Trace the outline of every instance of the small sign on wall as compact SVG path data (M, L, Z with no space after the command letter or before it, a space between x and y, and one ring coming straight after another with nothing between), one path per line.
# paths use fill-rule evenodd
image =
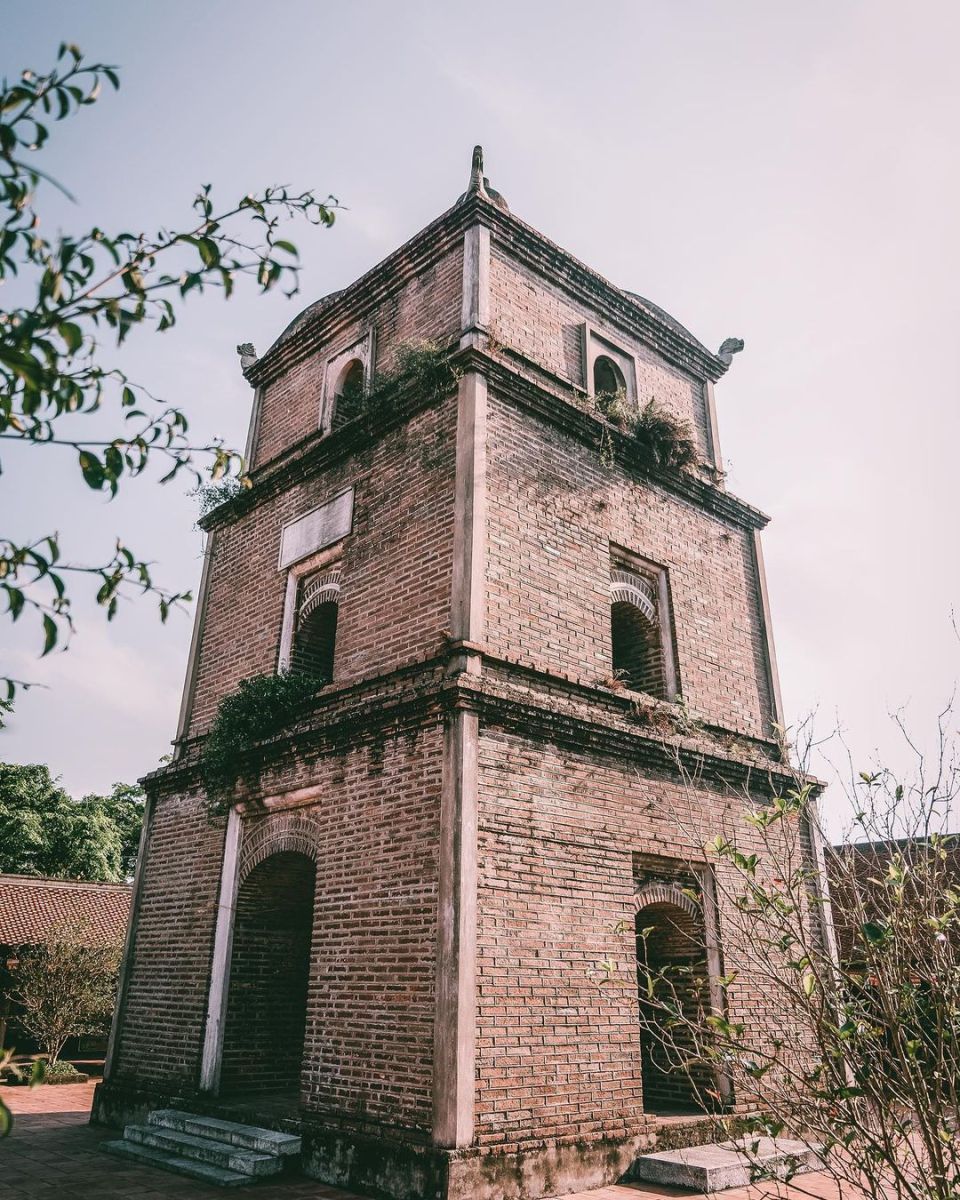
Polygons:
M281 533L279 569L283 570L299 560L340 540L352 531L354 489L350 487L330 501L284 526Z

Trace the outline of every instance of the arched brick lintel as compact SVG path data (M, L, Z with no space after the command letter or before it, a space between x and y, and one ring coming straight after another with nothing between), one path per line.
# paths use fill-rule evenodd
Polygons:
M243 882L252 870L267 858L280 852L293 852L303 854L316 862L318 857L319 826L310 818L300 814L284 813L259 819L258 825L245 835L239 861L239 882Z
M697 903L686 894L681 887L674 883L652 882L641 887L634 895L634 904L638 912L650 905L667 903L679 908L694 918L700 918L702 914Z

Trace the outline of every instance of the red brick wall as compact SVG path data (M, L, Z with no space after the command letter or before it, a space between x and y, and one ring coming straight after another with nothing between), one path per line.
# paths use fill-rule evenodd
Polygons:
M324 786L323 801L307 811L318 827L318 861L310 990L304 1055L306 1107L319 1112L333 1112L360 1124L400 1126L427 1131L432 1124L433 1009L436 962L437 864L442 753L442 729L436 724L416 733L398 735L317 764L317 778Z
M611 338L616 345L636 356L637 396L641 405L653 397L661 406L688 421L695 434L702 457L710 456L703 382L674 367L631 334L605 326L592 308L571 298L565 291L510 258L509 249L495 247L491 259L491 334L498 344L516 350L578 388L586 388L581 331L584 321Z
M113 1078L120 1082L167 1087L195 1085L198 1075L219 886L225 821L208 817L203 799L187 796L161 799L154 815L127 996L126 1019L120 1030Z
M281 1090L299 1092L305 1024L314 906L314 877L317 869L313 859L301 853L281 851L260 862L239 885L236 908L221 1073L222 1091Z
M357 455L275 497L216 533L216 547L211 566L207 612L200 648L191 735L209 725L221 696L234 689L241 678L277 669L287 575L277 569L281 526L354 485L355 491L354 530L344 541L334 669L336 685L346 684L437 654L449 624L452 553L456 401L452 396L440 406L423 411Z
M719 830L722 813L739 814L742 803L701 786L686 790L673 780L640 774L635 763L559 748L488 727L481 734L478 867L478 1047L477 1133L481 1144L510 1144L533 1138L628 1133L643 1124L642 1078L634 929L634 854L697 857L697 849ZM784 1029L784 1015L749 972L739 979L730 1014L754 1027ZM618 978L599 987L597 965L611 956L618 963ZM724 946L724 916L720 912L720 939L727 971L740 968L735 947ZM737 826L746 853L752 846L749 830L741 837Z
M335 301L323 312L322 325L331 329L318 346L280 377L267 384L263 390L257 442L252 463L259 468L287 448L318 429L326 362L358 341L372 325L375 332L376 358L374 371L391 368L396 348L402 342L426 340L445 342L459 333L462 297L463 242L458 242L454 249L383 301L369 316L343 324L342 305Z
M399 1127L425 1134L431 1127L439 819L443 731L435 719L423 729L357 739L355 749L290 764L270 776L268 787L320 786L320 803L244 819L242 848L270 831L281 835L291 815L306 817L317 861L305 1030L291 1031L298 1013L272 1009L274 1026L261 1025L257 1006L237 1002L257 984L259 973L281 971L277 987L290 990L296 983L265 949L264 929L243 927L270 899L270 886L239 891L236 973L231 975L223 1088L270 1086L289 1080L291 1054L300 1062L298 1037L303 1039L303 1100L307 1107L368 1128ZM223 838L223 821L207 821L199 802L164 796L158 803L146 867L141 915L115 1077L118 1083L192 1088L198 1084ZM248 879L279 863L282 857L265 857ZM283 870L273 883L284 888Z
M770 705L750 534L616 468L602 465L598 452L494 397L488 414L488 547L486 643L493 654L520 659L542 670L565 673L590 685L613 674L610 620L610 551L613 544L668 569L676 636L679 679L683 695L692 711L712 722L754 736L767 736Z

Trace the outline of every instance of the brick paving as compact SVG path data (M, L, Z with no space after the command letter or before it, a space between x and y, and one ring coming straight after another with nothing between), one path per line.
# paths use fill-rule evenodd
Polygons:
M0 1092L17 1118L11 1135L0 1142L0 1199L5 1200L56 1200L75 1197L111 1200L221 1200L231 1192L151 1168L108 1157L98 1149L101 1142L117 1136L116 1132L88 1125L95 1083L33 1088L2 1086ZM771 1196L781 1200L839 1200L838 1188L828 1176L819 1173L804 1175L800 1186L759 1185L722 1192L723 1200L761 1200ZM255 1185L256 1200L364 1200L354 1194L306 1179L292 1179L281 1182ZM671 1196L699 1200L698 1194L685 1190L645 1184L625 1184L565 1195L562 1200L668 1200Z

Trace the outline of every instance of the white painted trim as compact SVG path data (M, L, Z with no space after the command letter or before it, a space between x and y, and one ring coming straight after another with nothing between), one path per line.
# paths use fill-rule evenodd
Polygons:
M296 564L311 555L318 553L346 537L352 533L354 512L355 488L351 485L337 493L327 501L283 523L280 530L277 564L277 570L281 571ZM284 536L287 530L303 521L314 514L326 509L332 510L342 498L349 494L350 498L349 526L323 544L316 546L284 562Z
M132 891L130 911L125 937L124 948L118 979L117 998L112 1018L103 1071L103 1081L109 1079L114 1067L123 1023L125 1018L130 977L132 973L144 881L156 802L153 794L148 794L145 801L143 822L140 836Z
M364 381L364 391L369 390L372 380L374 357L374 332L371 326L363 335L352 344L330 357L324 365L323 383L318 416L318 426L322 433L330 433L335 413L335 386L348 362L356 359L360 361L363 367Z
M486 450L487 380L476 372L468 372L459 381L456 447L455 514L450 630L452 638L479 645L483 641L485 629L486 491ZM479 660L469 656L464 669L479 672Z
M294 568L288 572L284 601L283 618L277 668L278 674L289 670L292 654L293 641L296 625L297 596L299 585L299 577Z
M778 726L784 726L784 716L777 659L773 637L771 616L763 556L760 530L752 530L752 544L759 599L759 615L765 655L765 661L771 704L771 721Z
M490 317L490 288L489 281L490 259L490 230L481 225L474 225L465 230L464 241L461 326L462 332L461 347L472 333L488 331Z
M625 380L628 400L635 405L639 405L638 370L637 356L607 334L599 330L589 322L583 322L582 335L584 377L584 389L589 397L594 397L593 367L597 358L604 355L613 359L621 369Z
M200 1090L215 1093L219 1085L220 1072L229 985L229 976L237 895L239 854L242 832L242 820L236 808L231 807L227 818L216 921L201 1066Z
M709 866L695 871L700 883L702 899L708 985L712 1012L717 1016L726 1016L725 993L720 983L723 967L720 943L719 910L717 905L713 870ZM718 1090L724 1103L730 1105L734 1099L732 1080L727 1073L717 1070L715 1074Z
M718 487L724 488L724 480L722 456L720 447L718 419L713 384L711 380L705 380L703 389L710 453L713 464L719 474L716 481Z
M293 564L288 570L284 601L284 605L277 665L278 673L289 670L296 627L298 603L298 593L300 582L304 577L323 571L332 571L339 568L342 552L342 541Z
M433 1142L444 1148L468 1147L473 1142L476 1051L477 804L478 754L478 715L474 712L459 709L452 714L445 731L440 826L440 846L433 1088Z
M250 419L244 453L245 470L249 473L253 468L253 458L259 434L264 389L260 387L255 387Z
M670 590L668 569L614 544L609 545L609 555L612 598L616 584L614 574L618 571L647 577L655 588L657 596L657 614L663 663L665 700L673 702L680 693L680 683L673 629L672 600ZM643 613L643 606L638 606Z
M182 751L181 742L186 735L191 721L198 673L199 658L208 600L212 562L216 536L216 531L212 531L205 535L204 555L193 628L186 670L176 735L174 757L178 757Z

